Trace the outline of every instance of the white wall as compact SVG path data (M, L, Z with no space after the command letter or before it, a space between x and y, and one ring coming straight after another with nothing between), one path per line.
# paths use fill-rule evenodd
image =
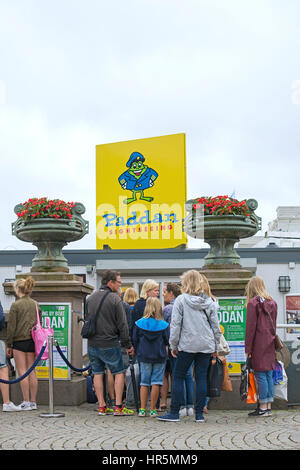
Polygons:
M291 288L289 294L300 294L300 264L296 264L294 268L290 268L288 263L283 263L279 264L261 264L257 265L257 270L256 274L264 279L265 284L267 290L277 303L278 305L278 314L277 323L286 323L287 321L285 315L285 294L280 292L278 288L278 280L279 276L289 276L291 280ZM285 330L278 329L278 334L285 339L291 339L291 335L287 336Z

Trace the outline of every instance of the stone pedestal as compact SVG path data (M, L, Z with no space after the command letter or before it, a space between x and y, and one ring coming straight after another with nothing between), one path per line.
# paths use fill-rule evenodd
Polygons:
M231 264L225 265L219 264L211 265L204 265L200 272L206 276L210 285L212 293L217 297L227 297L244 296L246 287L248 282L253 275L252 271L242 268L240 264Z
M82 340L81 333L82 323L80 320L83 314L83 308L85 297L93 292L94 287L88 284L84 283L80 277L69 273L53 272L44 273L30 272L17 275L16 278L25 278L29 276L33 277L35 281L35 285L31 297L38 302L48 303L56 303L67 302L71 304L70 339L70 344L71 354L68 361L75 367L80 369L84 367L82 353ZM71 380L58 379L54 380L54 405L79 405L86 401L86 379L80 373L76 373L71 370ZM48 389L48 379L39 379L39 386L37 400L38 404L48 404L49 400ZM21 401L20 383L11 385L11 400L17 403ZM3 283L5 291L13 294L13 283Z

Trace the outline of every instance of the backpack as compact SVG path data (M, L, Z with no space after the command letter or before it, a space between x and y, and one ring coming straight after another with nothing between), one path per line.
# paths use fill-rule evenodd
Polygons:
M81 332L81 336L86 339L90 338L96 334L96 322L98 314L100 310L105 299L110 292L109 289L102 297L98 308L95 315L91 316L88 320L84 320L84 323Z

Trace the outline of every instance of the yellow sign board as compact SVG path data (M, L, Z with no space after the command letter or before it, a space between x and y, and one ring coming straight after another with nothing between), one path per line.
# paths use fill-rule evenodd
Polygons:
M186 236L183 230L184 206L186 199L186 167L185 134L170 135L108 144L96 145L96 227L97 249L102 249L105 244L114 249L124 249L171 248L186 243Z

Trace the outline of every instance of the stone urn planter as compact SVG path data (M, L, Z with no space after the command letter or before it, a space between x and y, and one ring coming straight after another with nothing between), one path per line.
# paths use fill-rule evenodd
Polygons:
M241 239L253 236L261 229L261 218L254 213L258 206L257 200L251 199L245 201L244 206L247 209L242 211L246 214L223 214L220 210L218 215L210 214L203 206L197 207L198 199L191 199L186 202L186 209L188 214L185 220L185 230L188 235L194 238L202 239L211 246L205 258L205 265L208 267L225 265L230 266L239 265L240 258L234 247L235 243Z
M69 272L68 263L62 252L62 248L69 243L83 238L89 231L89 223L81 217L85 210L85 206L81 203L73 204L68 218L42 217L23 219L19 214L26 209L23 204L19 204L14 208L14 212L18 215L18 219L12 223L12 233L20 240L31 243L37 247L38 251L33 259L31 272Z

